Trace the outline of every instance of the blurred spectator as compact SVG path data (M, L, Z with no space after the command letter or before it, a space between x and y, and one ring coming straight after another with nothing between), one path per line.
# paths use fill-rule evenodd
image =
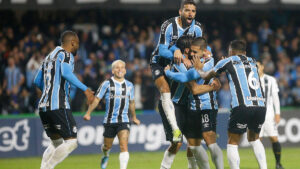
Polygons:
M11 93L19 94L18 93L25 80L23 75L20 69L15 65L15 61L13 57L9 57L8 60L8 66L5 70L5 75L3 85L3 89L5 89L7 93L7 95L11 95Z
M296 81L296 85L292 90L292 94L294 98L294 105L299 105L300 103L300 79L299 77Z
M228 82L224 82L226 83L223 83L221 90L219 91L217 96L218 98L218 104L220 108L229 108L227 109L231 108L231 94Z

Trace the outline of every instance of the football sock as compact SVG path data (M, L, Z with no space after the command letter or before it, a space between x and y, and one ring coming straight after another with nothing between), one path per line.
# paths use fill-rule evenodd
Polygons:
M195 157L187 157L188 161L188 169L198 169L197 164Z
M47 163L47 167L50 169L54 168L57 164L64 160L72 151L76 149L78 145L77 143L77 139L71 139L69 140L65 140L65 142L58 146L55 150L53 154Z
M208 158L207 154L204 148L200 145L201 146L189 146L190 150L192 151L197 163L198 167L202 169L210 169Z
M167 149L164 154L163 161L162 159L161 168L159 169L170 169L176 155L177 154L170 153Z
M105 150L104 148L104 144L102 144L101 149L103 153L104 156L109 156L110 150L109 148L109 150Z
M55 140L51 140L51 142L46 149L43 154L41 165L41 169L43 169L50 158L53 154L55 150L55 148L56 148L61 144L63 143L63 139L62 138Z
M254 151L254 153L259 164L260 168L261 169L267 169L267 165L266 160L265 150L263 145L259 139L256 140L248 143L250 143L251 144Z
M240 161L240 159L238 151L238 145L227 144L227 154L229 165L231 169L239 169Z
M281 152L281 146L279 142L274 142L276 143L272 143L273 152L275 156L276 162L276 164L280 164Z
M216 169L224 169L223 156L222 150L220 148L217 143L212 143L214 144L210 144L208 147L209 150L211 154L211 157L216 167Z
M173 131L177 129L179 129L177 125L177 123L175 113L175 109L173 103L171 99L171 93L161 93L162 106L165 113L168 121L171 126L171 127Z
M126 169L127 167L127 166L129 159L129 152L122 152L119 154L120 168L121 169Z

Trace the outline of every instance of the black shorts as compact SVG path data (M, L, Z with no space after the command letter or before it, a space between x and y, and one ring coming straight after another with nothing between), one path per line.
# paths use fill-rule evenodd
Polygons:
M186 106L182 106L180 105L174 104L176 120L177 124L183 135L185 135L186 131L186 118L187 108ZM164 128L165 133L167 142L168 141L172 141L173 137L172 129L170 124L168 121L163 109L162 104L160 99L158 106L159 112L159 113L161 117Z
M64 138L77 137L77 129L75 120L70 109L60 109L58 110L48 111L44 112L40 111L39 114L44 128L48 137L51 137L52 134L57 134L57 133L62 137Z
M161 65L157 63L151 63L150 66L152 74L152 77L154 81L160 77L160 76L164 76L164 67Z
M217 115L218 110L201 110L200 113L201 111L202 125L202 132L212 131L216 132Z
M124 130L128 130L129 132L130 128L130 123L115 123L113 124L104 124L104 130L105 128L103 135L104 137L109 138L113 138L117 135L119 131Z
M264 107L253 107L240 106L233 108L231 111L230 119L229 120L228 131L232 133L241 134L245 133L247 131L247 127L250 130L254 131L255 133L259 134L263 123L264 123L265 119L266 112L266 108Z
M201 121L202 121L201 111L197 111L189 110L187 114L186 126L187 130L186 134L185 135L186 138L190 138L201 139L203 138L202 133L202 125Z

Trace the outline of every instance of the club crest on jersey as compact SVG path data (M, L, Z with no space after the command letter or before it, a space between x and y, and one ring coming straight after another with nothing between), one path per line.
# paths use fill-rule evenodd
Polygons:
M154 74L156 75L156 76L160 74L160 70L155 70Z
M73 132L76 133L77 133L77 127L75 126L73 126Z
M245 129L247 126L247 124L243 124L237 123L236 126L237 124L237 128L241 129Z

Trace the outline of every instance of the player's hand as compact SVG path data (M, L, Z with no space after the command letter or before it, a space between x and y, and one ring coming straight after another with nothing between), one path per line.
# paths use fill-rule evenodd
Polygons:
M280 116L281 115L277 114L275 115L275 119L274 119L276 124L278 124L280 121Z
M183 62L186 67L188 68L192 67L192 64L190 60L186 58L183 58Z
M90 114L85 114L83 118L84 120L89 121L91 118Z
M181 62L183 58L181 51L178 49L174 52L174 63L178 64L178 66Z
M85 96L87 97L87 101L89 105L93 102L95 98L94 93L94 92L89 89L85 90L87 91L84 91Z
M221 85L220 81L216 78L212 81L211 86L212 86L214 91L218 91L221 87Z
M208 50L205 50L204 53L203 58L204 56L204 60L206 60L212 57L212 53Z
M140 123L140 119L139 121L136 117L132 119L132 122L137 125L141 124Z
M164 69L165 73L167 70L170 70L170 65L167 65Z
M196 70L202 70L204 66L204 62L201 62L201 60L200 56L195 56L192 58L192 62Z

